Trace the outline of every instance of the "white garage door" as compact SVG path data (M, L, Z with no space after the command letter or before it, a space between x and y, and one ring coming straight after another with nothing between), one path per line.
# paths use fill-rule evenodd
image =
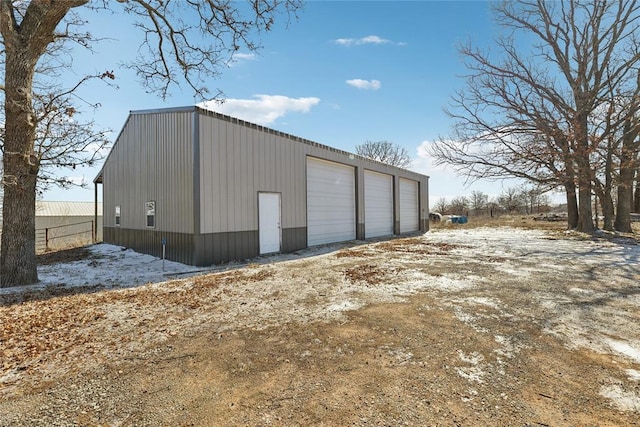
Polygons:
M365 216L365 238L380 236L385 236L393 234L393 176L366 170L364 174Z
M418 190L418 182L416 181L400 178L399 183L400 223L400 232L403 233L415 231L419 230L419 219Z
M355 181L354 167L312 158L307 158L307 222L308 246L355 239L356 232Z

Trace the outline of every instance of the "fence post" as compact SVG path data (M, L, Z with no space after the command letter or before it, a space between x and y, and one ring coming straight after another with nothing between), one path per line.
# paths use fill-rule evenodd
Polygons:
M45 228L45 250L48 251L49 249L49 243L48 234L49 228Z
M94 220L91 221L91 225L92 243L96 244L96 231L94 225Z

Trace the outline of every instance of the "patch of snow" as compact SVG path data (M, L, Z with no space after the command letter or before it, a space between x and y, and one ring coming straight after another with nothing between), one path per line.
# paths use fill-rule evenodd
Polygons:
M605 341L612 351L616 353L626 357L632 360L637 363L640 363L640 347L634 347L627 342L616 340L610 339L605 340Z
M579 288L571 288L570 287L569 292L577 294L588 295L592 294L594 292L591 290Z
M477 317L469 313L465 312L459 306L454 306L453 309L455 317L462 322L466 324L478 332L483 333L489 332L487 329L480 326L476 323Z
M389 349L388 354L393 357L397 360L399 365L401 365L405 364L413 358L413 354L410 352L408 352L403 349Z
M468 297L463 299L458 300L454 300L454 302L464 302L478 305L482 305L490 307L499 310L500 308L499 302L496 298L478 297Z
M466 392L467 395L465 397L464 394L461 398L462 401L466 403L471 401L478 395L478 391L472 388L468 388Z
M630 380L635 381L640 381L640 371L633 369L627 369L625 372Z
M448 275L441 275L435 276L425 272L409 270L400 274L391 283L380 283L365 289L358 286L358 292L362 292L375 297L381 302L398 302L404 300L402 299L428 289L454 293L474 287L473 277L461 279L456 276Z
M523 278L527 278L531 276L531 272L521 267L513 267L510 262L505 264L499 264L495 266L495 269L501 272L514 276Z
M411 292L411 293L428 288L451 292L456 292L467 289L473 286L474 277L457 278L457 276L447 275L434 276L420 271L414 271L409 274L404 274L405 282L402 286Z
M640 411L640 396L632 391L627 391L617 384L602 386L599 392L600 395L613 401L614 405L620 410L625 411Z
M193 271L198 271L195 267L176 262L165 260L149 255L138 253L133 250L110 244L101 243L93 245L88 248L92 255L86 259L70 262L38 266L38 272L39 282L37 286L44 288L48 286L74 287L81 286L130 287L157 282L164 282L172 275L183 274Z
M508 358L512 358L526 346L522 345L515 344L513 338L500 335L495 335L494 340L502 347L494 351L496 354L504 356Z
M477 365L484 360L484 356L476 352L471 353L467 355L463 352L464 351L458 350L458 357L459 357L461 361L474 365Z
M456 367L456 373L463 378L469 381L474 382L482 383L484 382L483 378L486 374L479 365L485 359L482 355L476 352L471 353L467 355L462 351L458 349L458 355L461 361L465 363L473 365L469 367Z
M327 310L331 312L342 312L347 311L356 310L362 306L361 304L352 302L353 301L343 301L336 303L332 304L327 307Z

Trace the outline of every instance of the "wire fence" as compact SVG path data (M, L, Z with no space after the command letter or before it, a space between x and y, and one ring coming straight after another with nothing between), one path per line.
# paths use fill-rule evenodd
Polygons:
M36 251L47 251L74 247L96 242L97 235L95 221L92 220L36 229L35 237L36 241Z

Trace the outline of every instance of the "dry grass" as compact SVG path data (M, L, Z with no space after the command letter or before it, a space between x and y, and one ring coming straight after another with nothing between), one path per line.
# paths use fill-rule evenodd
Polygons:
M491 218L487 216L469 217L468 223L462 224L448 223L444 221L437 223L431 223L430 226L433 229L453 229L461 227L469 228L488 227L515 227L529 229L558 230L567 230L567 224L563 221L552 222L548 221L535 221L531 215L502 215Z
M48 249L46 248L46 244L43 237L36 240L36 253L39 255L59 251L64 251L72 249L79 248L95 243L101 242L101 238L95 242L92 239L91 235L83 236L72 238L65 238L57 239L55 238L50 241Z
M63 262L65 263L88 258L92 256L90 251L85 247L74 247L65 249L53 250L37 254L37 261L38 265L49 265Z
M564 221L546 221L542 220L538 221L534 220L535 215L504 215L492 218L484 216L476 217L469 217L469 222L465 224L456 224L443 221L439 223L430 223L431 230L446 229L456 229L461 227L468 228L491 227L513 227L527 229L535 229L562 232L567 231L567 223ZM633 238L640 242L640 222L635 222L631 224L635 235L627 234L622 234L624 237ZM614 233L615 236L621 233Z

